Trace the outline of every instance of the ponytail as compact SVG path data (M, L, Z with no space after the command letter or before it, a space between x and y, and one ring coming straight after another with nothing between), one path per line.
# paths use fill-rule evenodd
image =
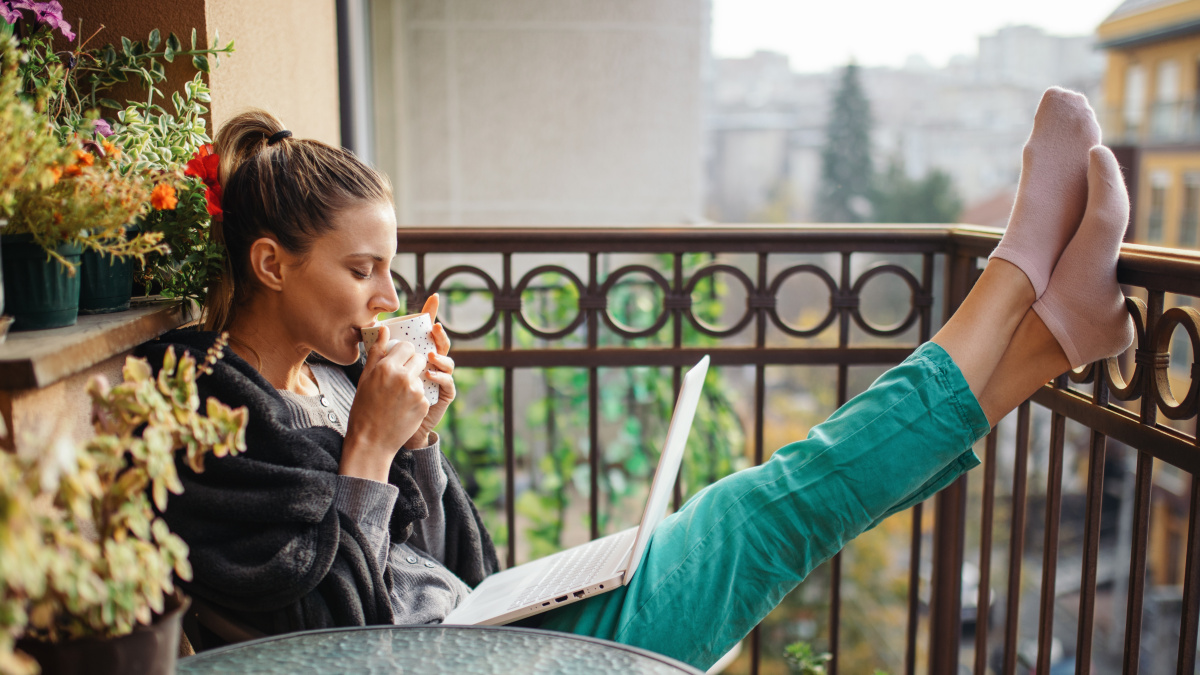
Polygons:
M203 330L226 331L236 316L236 310L255 291L248 259L250 245L262 236L273 236L285 250L297 255L307 254L314 240L332 229L334 216L340 211L360 205L392 202L392 191L387 177L359 160L352 152L313 140L292 138L274 115L254 108L238 115L223 124L216 137L215 148L220 158L218 174L222 190L223 221L213 220L211 234L227 251L223 272L209 283L202 322Z

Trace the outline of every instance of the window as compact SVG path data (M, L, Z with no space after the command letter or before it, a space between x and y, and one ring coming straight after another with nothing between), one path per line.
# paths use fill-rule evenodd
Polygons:
M1144 68L1139 64L1132 64L1126 70L1123 111L1125 122L1125 130L1127 135L1135 134L1142 121L1146 96L1146 78Z
M1180 247L1195 248L1200 241L1200 172L1186 172L1184 176L1184 204L1179 226L1178 244Z
M1146 237L1146 243L1157 244L1162 242L1166 202L1166 195L1170 182L1170 173L1160 170L1151 173L1150 190L1150 204Z
M1180 87L1180 71L1179 62L1173 59L1167 59L1158 63L1156 70L1154 101L1151 114L1151 134L1153 138L1163 140L1172 140L1177 138L1181 132Z

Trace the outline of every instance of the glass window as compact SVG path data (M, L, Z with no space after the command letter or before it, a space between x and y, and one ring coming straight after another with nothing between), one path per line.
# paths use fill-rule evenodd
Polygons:
M1200 172L1186 172L1184 176L1184 201L1179 230L1178 243L1179 247L1195 248L1200 240Z
M1146 243L1157 244L1162 242L1167 190L1170 182L1170 173L1161 170L1151 173L1151 181L1150 204L1146 237Z
M1146 96L1146 78L1144 68L1139 64L1132 64L1127 68L1124 95L1124 115L1127 133L1135 131L1142 121Z

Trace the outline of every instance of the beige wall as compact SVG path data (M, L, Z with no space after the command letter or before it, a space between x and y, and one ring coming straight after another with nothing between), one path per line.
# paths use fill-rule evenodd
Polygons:
M376 87L378 163L394 180L400 222L414 224L686 223L701 220L702 78L708 46L708 6L705 0L383 0L373 3Z
M205 3L208 35L212 38L218 30L222 42L234 39L236 51L212 73L213 103L211 107L212 121L217 125L247 107L264 108L276 115L299 137L315 139L340 146L337 41L335 3L331 0L209 0Z
M336 19L334 0L177 0L169 3L158 0L73 0L66 9L67 18L74 23L81 17L84 38L102 24L107 27L89 46L118 43L121 36L144 40L152 28L176 33L187 48L192 27L211 40L219 30L221 42L235 40L235 54L224 58L210 77L213 94L210 122L219 123L248 106L262 107L278 115L297 135L340 145ZM168 83L176 89L195 74L188 59L178 59L168 67Z

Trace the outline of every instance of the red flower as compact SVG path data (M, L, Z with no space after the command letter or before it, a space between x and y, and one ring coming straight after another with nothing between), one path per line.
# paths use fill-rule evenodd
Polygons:
M205 144L199 148L196 154L187 164L184 175L198 177L206 186L207 211L215 218L221 217L223 212L221 207L222 189L218 179L219 155L214 152L212 144Z

